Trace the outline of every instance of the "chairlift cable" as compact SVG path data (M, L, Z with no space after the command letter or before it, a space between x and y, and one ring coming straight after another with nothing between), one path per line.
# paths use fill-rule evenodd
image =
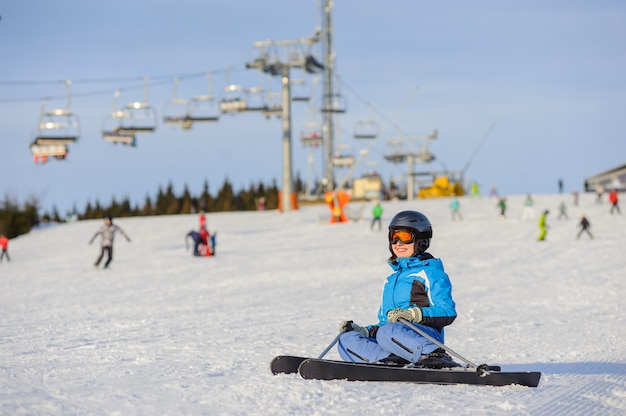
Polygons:
M463 175L466 172L470 165L473 159L476 155L488 137L495 126L496 122L494 121L487 130L482 139L478 145L474 150L467 163L462 171Z
M215 74L222 73L228 73L232 70L237 67L245 68L245 64L238 64L215 70L175 75L168 75L150 76L152 86L156 86L166 84L171 84L171 79L178 75L180 79L188 79L206 76L207 72ZM141 82L144 77L122 77L118 78L82 79L72 80L72 84L96 84L136 82ZM0 86L25 86L52 85L66 82L66 80L27 80L5 81L0 81ZM45 98L50 101L63 99L68 97L64 96L54 96L19 98L0 98L0 104L4 103L8 104L30 102L38 102ZM102 90L79 93L74 93L72 97L85 97L111 94L111 89ZM122 91L129 91L145 87L142 86L121 88Z

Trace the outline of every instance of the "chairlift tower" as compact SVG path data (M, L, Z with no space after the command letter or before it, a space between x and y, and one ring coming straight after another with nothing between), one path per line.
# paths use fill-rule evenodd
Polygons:
M310 73L316 73L324 67L315 59L311 53L312 46L320 41L320 34L317 30L312 37L293 40L276 41L272 40L255 42L254 46L259 49L259 56L246 64L246 68L254 68L273 76L281 76L282 115L281 113L282 128L283 172L281 202L282 212L287 212L291 210L291 195L293 191L292 156L292 128L291 105L291 91L290 68L301 68Z
M322 108L333 109L333 98L335 95L333 90L334 62L334 52L332 46L332 37L333 33L332 24L332 11L334 4L334 0L322 0L322 34L323 38L322 47L323 55L324 59L323 96ZM322 112L324 144L324 160L326 169L327 191L333 190L335 185L334 168L334 116L333 112Z
M414 184L414 177L415 179L414 168L416 162L429 163L433 161L435 157L428 149L430 142L438 137L438 132L436 128L431 134L425 137L417 137L413 138L403 137L395 139L389 139L388 142L391 146L396 148L392 153L385 155L385 159L393 163L398 163L407 162L407 200L414 200L415 193ZM410 149L404 150L402 146L406 143L415 143L419 141L427 142L417 151L411 151Z

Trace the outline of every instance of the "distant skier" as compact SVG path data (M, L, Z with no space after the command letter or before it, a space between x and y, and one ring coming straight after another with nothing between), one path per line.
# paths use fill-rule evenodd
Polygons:
M499 198L498 203L497 205L500 211L499 217L500 219L504 219L505 218L506 210L506 199L502 197L503 198Z
M521 218L523 222L524 221L528 219L534 219L535 217L535 212L533 208L534 203L533 199L530 194L527 194L526 198L524 201L524 205Z
M113 258L113 244L115 233L119 231L129 243L131 242L130 238L125 233L119 226L113 224L113 220L112 216L108 215L105 218L105 223L94 235L89 242L90 246L97 236L101 235L101 252L94 265L95 270L99 268L99 265L103 258L106 252L108 257L104 265L103 269L107 269Z
M547 215L549 214L549 210L545 210L540 217L539 220L538 224L540 229L540 234L538 238L538 241L544 241L547 235L547 231L549 227L546 222L547 220Z
M477 182L473 182L471 186L471 196L472 198L476 197L480 197L480 195L479 186Z
M452 220L456 220L457 218L461 221L463 220L462 216L460 212L460 204L458 198L454 197L450 204Z
M590 223L587 219L584 214L581 214L580 219L579 225L581 228L578 234L577 235L577 239L579 239L582 233L586 232L591 239L595 239L590 231L591 224Z
M567 208L565 203L563 202L561 202L559 206L559 214L557 218L558 219L560 220L563 216L565 219L569 219L567 212Z
M191 238L194 243L192 255L194 256L209 256L214 255L215 237L211 236L206 227L207 226L201 226L198 232L191 230L186 236L185 240L186 248L188 248L188 239ZM211 245L209 245L209 240L211 241Z
M378 230L381 230L382 226L382 219L383 209L379 202L376 202L376 203L372 210L373 219L371 223L370 229L373 230L375 224L377 223L378 225Z
M378 324L361 326L351 321L343 321L340 325L341 334L338 344L339 354L344 361L355 362L417 363L424 366L437 367L451 367L458 366L444 350L401 322L400 317L405 319L418 327L440 343L444 342L444 327L451 324L456 318L455 302L452 297L452 288L448 276L444 271L442 261L427 253L432 235L432 226L427 217L418 211L402 211L394 216L389 225L388 239L391 256L387 262L394 272L388 277L383 290L382 299L378 314Z
M2 251L0 255L0 263L5 256L8 262L10 259L8 252L9 239L5 236L4 235L0 235L0 247Z
M612 189L609 194L609 201L611 204L610 214L613 214L614 210L616 210L618 214L622 214L621 213L618 203L619 202L618 197L618 193L616 189Z
M604 193L604 189L603 185L598 183L595 188L596 196L596 203L598 204L602 204L602 197Z

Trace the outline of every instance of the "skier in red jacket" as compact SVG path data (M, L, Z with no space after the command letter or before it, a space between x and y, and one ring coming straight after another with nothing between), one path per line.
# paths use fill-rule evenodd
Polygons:
M0 263L6 255L7 261L10 261L10 258L8 254L8 248L9 240L6 236L2 235L0 235L0 247L2 248L2 252L0 255Z
M622 214L621 213L618 203L618 193L616 189L612 189L609 194L609 200L611 204L610 214L613 214L613 211L616 209L618 214Z

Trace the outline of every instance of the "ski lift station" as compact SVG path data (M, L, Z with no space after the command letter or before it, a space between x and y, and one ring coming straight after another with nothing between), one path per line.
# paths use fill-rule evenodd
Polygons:
M589 177L585 179L584 186L585 192L595 192L600 185L605 190L615 189L619 192L626 192L626 163L608 170Z

